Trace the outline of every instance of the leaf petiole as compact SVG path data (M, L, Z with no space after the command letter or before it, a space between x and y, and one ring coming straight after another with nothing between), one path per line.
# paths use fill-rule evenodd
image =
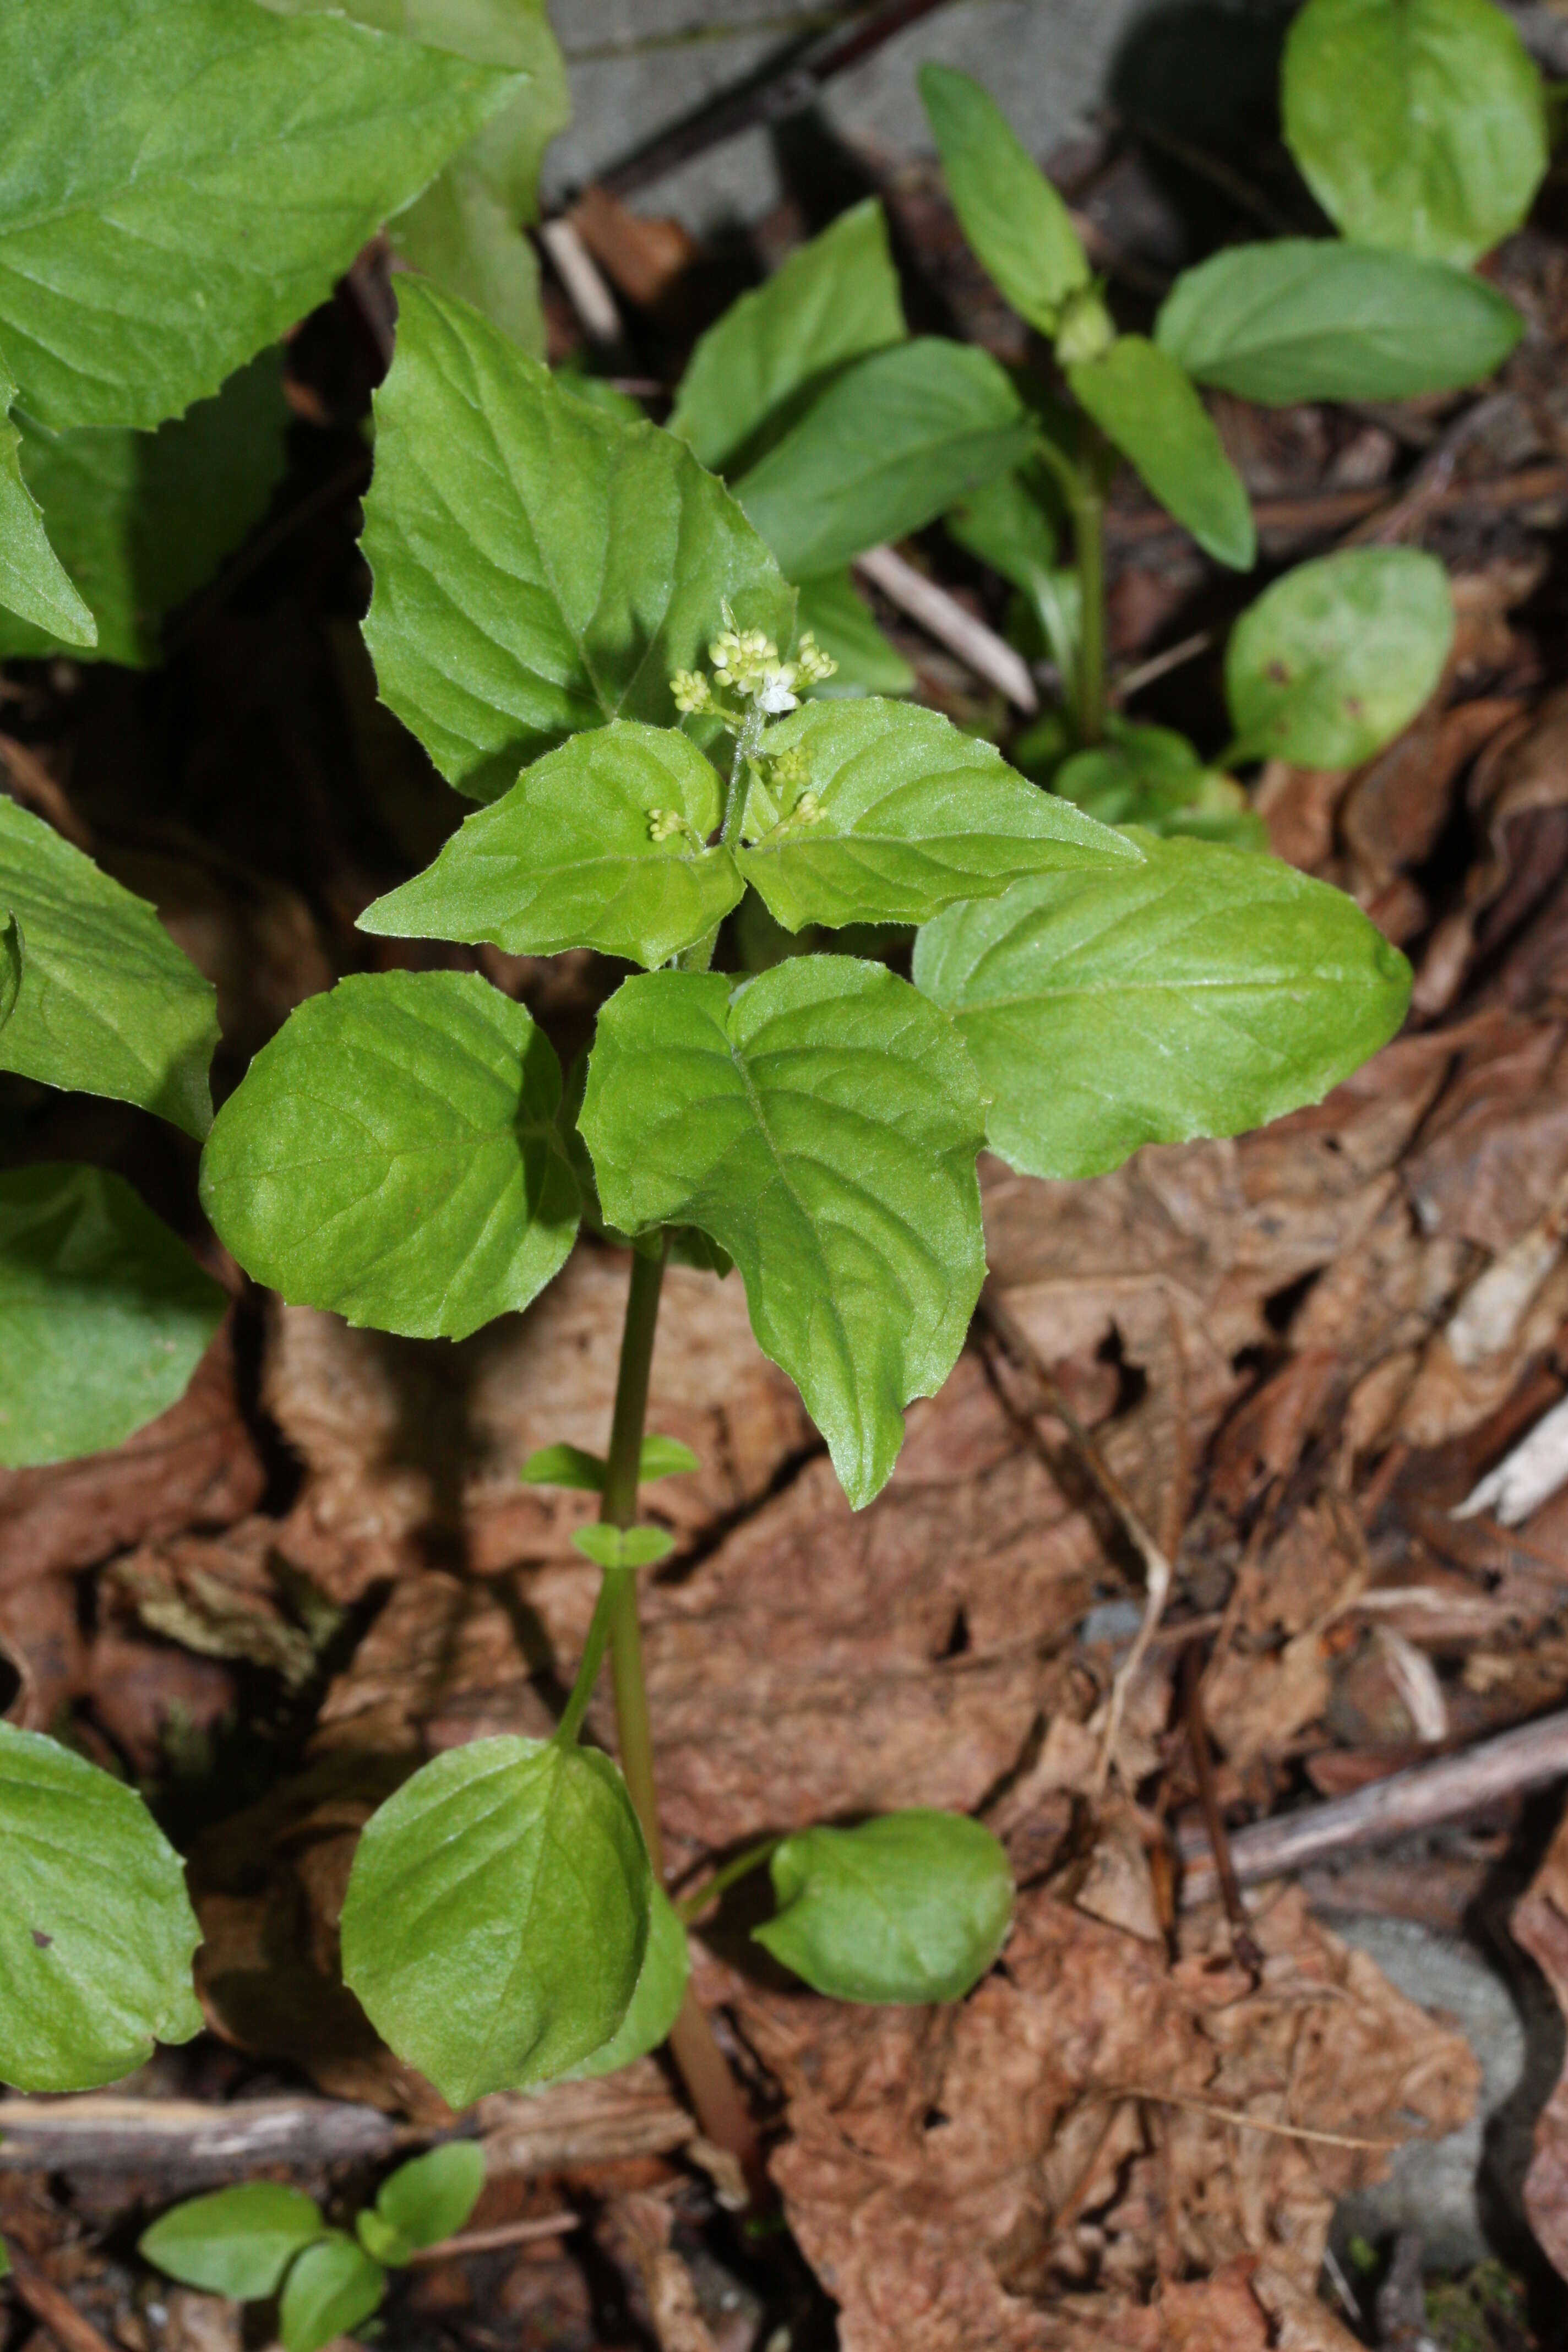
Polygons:
M733 1885L767 1863L783 1841L782 1835L769 1838L744 1851L709 1877L691 1894L675 1903L674 1909L684 1926L692 1926L707 1908Z

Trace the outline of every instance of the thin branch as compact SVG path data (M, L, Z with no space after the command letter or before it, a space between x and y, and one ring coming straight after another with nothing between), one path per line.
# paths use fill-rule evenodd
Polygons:
M602 347L614 347L622 341L624 330L615 297L576 226L567 218L555 218L544 222L537 232L563 289L590 340Z
M1405 2139L1371 2137L1346 2134L1272 2120L1190 2095L1130 2084L1104 2092L1106 2099L1140 2101L1189 2110L1241 2129L1315 2144L1360 2150L1388 2152L1406 2145Z
M855 567L888 598L1026 715L1033 715L1039 708L1038 694L1027 666L1016 650L956 600L889 546L879 546L857 558Z
M516 2221L457 2235L416 2251L404 2258L404 2268L428 2266L531 2242L560 2236L581 2227L581 2216L569 2210Z
M1187 1740L1213 1864L1231 1931L1232 1950L1239 1964L1258 1973L1263 1960L1253 1937L1231 1854L1229 1841L1219 1801L1202 1697L1203 1654L1201 1643L1194 1641L1188 1643L1182 1659L1183 1702Z
M1205 629L1192 635L1113 679L1110 688L1110 698L1118 706L1157 680L1206 651L1214 644L1215 633Z
M34 2264L11 2251L10 2283L18 2296L65 2352L115 2352L115 2347L79 2309L69 2296Z

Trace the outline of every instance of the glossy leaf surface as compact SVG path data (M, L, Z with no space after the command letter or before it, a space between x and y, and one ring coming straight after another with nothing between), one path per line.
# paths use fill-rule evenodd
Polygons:
M881 203L871 197L841 215L826 231L797 248L763 285L742 295L698 341L677 394L668 428L687 441L703 465L715 470L743 470L844 365L902 339L906 332L897 275L892 267Z
M1304 401L1390 401L1479 382L1503 362L1523 332L1524 320L1508 299L1479 278L1447 264L1327 240L1282 239L1273 243L1232 247L1183 275L1158 316L1156 340L1194 378L1263 404L1279 405Z
M521 768L577 732L621 717L670 727L678 719L668 680L677 669L701 667L727 596L741 627L760 627L783 646L792 640L794 596L741 509L676 437L647 424L627 425L574 394L468 307L416 282L401 289L396 358L376 401L377 470L366 504L365 550L375 581L365 632L384 698L419 739L447 779L476 799L491 800L513 785Z
M1269 857L1194 841L1145 837L1146 866L1125 876L1054 875L1018 884L1003 898L952 909L921 932L914 953L916 983L953 1018L989 1095L988 1143L1013 1167L1041 1177L1082 1178L1113 1169L1142 1145L1238 1133L1319 1098L1386 1042L1402 1022L1410 986L1407 964L1347 897Z
M1283 101L1285 137L1313 194L1342 233L1358 243L1466 266L1522 221L1547 165L1547 141L1541 79L1507 15L1490 0L1310 0L1292 24L1284 53Z
M384 2038L459 2108L489 2090L542 2082L582 2062L619 2029L636 1988L647 1944L651 1876L646 1847L618 1771L600 1751L505 1737L482 1739L443 1754L415 1775L370 1821L356 1854L342 1916L343 1972Z
M415 195L517 84L507 73L323 16L290 20L239 0L12 0L0 20L0 336L28 414L48 426L154 425L201 397L323 299L365 240Z
M637 1984L621 2027L608 2042L570 2071L567 2079L583 2080L612 2074L660 2046L667 2039L682 2005L690 1966L687 1931L662 1888L652 1885L648 1940Z
M183 2042L201 2030L203 2020L191 1988L191 1962L201 1936L185 1891L183 1864L133 1790L54 1741L0 1721L0 2080L24 2092L78 2092L116 2081L146 2061L156 2041Z
M780 443L736 484L741 503L790 578L808 578L838 567L869 548L919 528L1025 454L1034 431L1008 379L996 362L979 349L935 338L920 338L871 355L841 373Z
M983 1824L961 1815L917 1808L876 1818L850 1830L815 1827L784 1838L770 1860L778 1914L752 1934L777 1958L817 1990L835 1999L868 2003L921 2003L959 2000L988 1969L1001 1950L1011 1922L1015 1890L1005 1851Z
M587 946L652 968L707 935L740 898L743 887L728 848L706 845L722 814L722 789L713 764L676 730L621 721L580 735L529 768L502 799L469 816L430 867L365 910L358 928L375 934L492 942L511 953L546 955Z
M289 2262L302 2249L325 2234L325 2225L316 2202L304 2192L280 2183L258 2180L231 2187L174 2205L142 2234L137 2248L143 2257L168 2275L204 2292L243 2301L268 2296L278 2290Z
M742 848L736 863L778 921L793 931L814 922L834 927L858 921L920 922L960 898L996 892L1022 874L1061 866L1136 864L1137 850L1016 774L988 742L962 733L936 712L876 699L805 705L768 733L767 752L800 767L799 782L752 788L744 832L757 845ZM809 816L801 814L804 793L810 793Z
M793 1377L828 1445L843 1487L857 1508L870 1500L889 1475L902 1439L902 1406L938 1389L957 1357L984 1270L973 1158L983 1124L979 1095L969 1063L947 1023L886 968L836 957L796 957L731 992L723 977L666 971L631 979L601 1012L581 1118L607 1217L626 1233L668 1222L695 1224L720 1243L742 1269L753 1330L765 1352Z
M1415 549L1352 549L1296 567L1265 591L1234 628L1226 649L1226 689L1237 740L1247 757L1279 756L1300 765L1331 768L1355 765L1389 742L1414 719L1439 682L1453 638L1456 615L1445 568L1433 557Z
M526 1306L564 1263L576 1230L580 1201L555 1120L561 1077L553 1051L525 1012L473 973L390 973L353 977L300 1005L261 1053L216 1122L202 1164L202 1203L226 1244L252 1276L291 1300L340 1312L352 1323L421 1337L462 1338L499 1314Z
M1090 266L1063 200L1025 149L994 99L969 74L928 62L919 75L921 96L934 135L952 203L967 240L1013 309L1044 335L1054 335L1066 298L1090 282Z
M1102 357L1071 365L1066 372L1074 395L1116 447L1128 458L1153 497L1216 560L1235 569L1249 569L1256 556L1256 537L1247 493L1186 373L1168 352L1139 335L1123 335Z
M323 2347L363 2324L379 2306L386 2286L384 2270L358 2242L342 2231L331 2231L302 2252L293 2265L285 2283L279 2308L279 2333L286 2352L323 2352Z
M223 1317L227 1296L121 1178L95 1167L41 1162L0 1173L0 1464L12 1468L74 1459L117 1445L180 1399Z
M115 882L38 817L0 796L0 906L14 915L25 943L22 983L14 1011L0 1034L0 1066L47 1085L121 1099L154 1112L197 1138L205 1134L212 1118L206 1071L217 1036L215 991L169 938L151 906Z

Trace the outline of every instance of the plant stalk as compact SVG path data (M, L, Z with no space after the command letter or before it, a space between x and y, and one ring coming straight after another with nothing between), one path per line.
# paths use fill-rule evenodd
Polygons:
M1080 605L1076 714L1080 740L1087 748L1098 745L1103 738L1106 698L1106 655L1103 493L1090 462L1081 463L1070 477L1069 501L1074 534L1074 555L1079 587Z

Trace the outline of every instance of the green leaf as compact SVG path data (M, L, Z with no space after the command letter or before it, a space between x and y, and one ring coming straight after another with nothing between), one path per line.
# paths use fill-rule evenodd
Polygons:
M185 1892L183 1864L135 1792L54 1741L0 1722L0 2080L30 2094L80 2091L116 2081L147 2061L155 2041L184 2042L201 2030L203 2021L191 1988L191 1959L201 1937Z
M958 2000L984 1975L1002 1949L1013 1917L1014 1886L1005 1851L984 1826L962 1815L917 1808L876 1818L848 1831L816 1826L783 1839L769 1864L778 1909L775 1917L752 1931L755 1939L816 1990L836 1999L868 2003L921 2003Z
M1128 458L1152 495L1217 561L1239 571L1250 568L1256 558L1256 535L1247 493L1186 373L1168 352L1141 336L1123 335L1101 357L1072 365L1067 371L1071 392L1107 436Z
M381 2185L374 2207L378 2217L413 2249L429 2247L460 2231L468 2220L484 2187L487 2162L482 2146L474 2141L447 2141L401 2165Z
M706 467L742 472L846 364L903 339L907 331L880 202L870 197L841 215L826 231L795 250L765 284L742 295L696 343L669 417L669 429L685 439Z
M153 425L201 397L321 300L368 236L412 199L518 84L514 76L325 16L287 19L235 0L11 0L0 28L0 332L27 413L48 426Z
M1058 563L1057 534L1043 500L1033 487L1034 468L1015 468L998 475L948 512L943 520L948 532L961 546L996 571L1032 601L1037 596L1040 581L1055 572Z
M839 667L826 691L837 696L857 692L899 697L911 692L916 682L915 672L889 638L883 633L857 588L847 567L800 582L796 619L802 633L809 630Z
M96 643L96 625L49 540L38 505L22 473L20 460L21 430L9 415L18 389L0 353L0 646L16 624L46 633L52 640L81 648Z
M1106 720L1106 741L1100 747L1074 754L1055 770L1050 787L1106 825L1142 826L1157 835L1185 834L1249 848L1267 848L1268 831L1235 780L1205 764L1184 736L1160 726L1131 723L1111 713Z
M362 2209L354 2217L354 2232L364 2251L375 2263L385 2267L397 2267L405 2264L415 2249L402 2232L384 2222L374 2209Z
M277 352L268 352L229 379L219 394L151 434L122 428L89 428L57 435L27 423L23 427L21 472L42 508L56 550L96 618L98 657L144 667L160 660L163 618L202 587L264 512L285 467L284 433L288 418ZM0 619L0 655L35 656L51 652L62 642L59 630Z
M604 1570L621 1569L632 1570L653 1566L668 1557L674 1548L674 1538L667 1530L647 1524L623 1529L608 1524L597 1523L574 1530L571 1540L578 1550Z
M1480 382L1502 363L1523 333L1524 319L1505 297L1479 278L1446 264L1326 240L1285 239L1270 244L1232 247L1179 278L1156 322L1156 341L1197 380L1268 405L1306 401L1391 401Z
M121 1178L99 1169L45 1162L0 1173L0 1463L11 1469L72 1459L116 1446L181 1397L226 1311L226 1295Z
M456 2108L489 2091L547 2080L581 2062L619 2029L635 1990L647 1938L651 1873L642 1836L617 1769L599 1751L503 1736L479 1740L442 1755L419 1770L370 1821L356 1855L342 1914L343 1972L378 2030L399 2055L423 2071Z
M687 1475L697 1472L700 1467L699 1457L689 1446L675 1439L657 1433L649 1433L643 1438L638 1472L639 1483L648 1483L671 1475Z
M270 2181L254 2181L190 2200L169 2210L141 2236L137 2246L143 2258L170 2276L203 2291L240 2300L261 2299L276 2293L289 2263L300 2250L325 2235L325 2226L315 2200L299 2189Z
M981 84L963 72L928 62L918 75L921 95L934 134L954 208L969 243L1013 309L1044 335L1054 336L1064 302L1075 290L1090 284L1090 266L1065 204L1023 146L1002 110Z
M570 1489L603 1493L608 1469L604 1458L563 1441L536 1450L522 1465L519 1475L523 1482L558 1486Z
M1035 430L1003 369L985 352L937 338L920 338L873 354L842 373L787 435L736 486L741 503L790 578L810 577L833 570L871 547L920 528L1026 454Z
M1226 651L1226 690L1241 757L1275 755L1304 767L1334 768L1355 766L1391 740L1413 719L1439 683L1456 628L1453 601L1445 569L1436 558L1418 551L1393 548L1346 551L1298 566L1267 589L1235 625Z
M773 764L768 787L752 792L743 828L749 841L736 861L777 920L794 932L810 922L837 927L858 921L920 922L957 900L1002 889L1018 876L1062 866L1136 864L1137 849L1019 777L987 741L963 734L936 712L876 699L805 704L768 733L764 747ZM798 779L781 788L775 765L783 757L800 768Z
M1319 1098L1386 1042L1402 1021L1409 992L1408 966L1347 897L1269 857L1189 840L1145 838L1146 866L1125 875L1051 875L1018 884L1003 898L952 908L920 933L913 963L917 985L952 1015L989 1094L988 1144L1015 1169L1043 1177L1083 1178L1112 1169L1144 1144L1235 1135Z
M707 936L738 901L744 888L728 848L706 845L722 814L721 782L711 762L685 736L671 729L620 721L582 734L530 767L498 802L468 816L427 870L374 904L358 920L368 933L491 942L513 953L546 955L587 946L652 968Z
M637 1987L622 2024L613 2037L567 2073L565 2080L584 2080L610 2074L660 2046L667 2040L682 2006L689 1973L689 1950L686 1928L657 1881L652 1885L648 1940Z
M1489 0L1311 0L1292 24L1286 46L1282 90L1285 137L1314 195L1341 230L1356 242L1465 267L1522 222L1547 166L1548 152L1541 79L1509 17Z
M386 2282L383 2269L361 2245L344 2232L332 2230L300 2254L288 2275L280 2302L279 2333L286 2352L323 2352L324 2347L362 2325L381 2305Z
M939 1388L957 1358L984 1271L974 1160L983 1118L972 1069L946 1022L886 968L833 956L792 958L731 993L723 977L665 971L630 979L600 1013L581 1119L607 1216L625 1232L672 1222L695 1224L716 1239L741 1267L758 1343L798 1384L853 1506L867 1504L889 1477L901 1443L903 1404Z
M365 632L384 698L417 736L444 776L472 797L489 801L514 783L521 767L579 731L621 717L668 727L678 718L668 681L674 671L700 665L727 596L742 627L760 627L782 646L793 638L793 594L739 508L676 437L648 424L625 425L556 383L469 308L416 282L400 285L400 320L394 367L376 398L377 471L366 504L365 550L375 581Z
M24 948L19 927L14 915L7 916L0 930L0 1029L9 1021L19 995L24 962Z
M43 1083L131 1102L154 1112L200 1139L212 1119L206 1071L217 1036L215 990L168 937L152 907L113 881L41 819L0 795L0 905L11 910L26 942L21 987L14 1011L0 1034L0 1066Z
M525 1011L476 975L442 972L353 976L300 1005L259 1055L216 1119L203 1159L201 1197L211 1222L247 1272L290 1300L340 1312L351 1323L424 1338L463 1338L500 1313L526 1307L565 1262L578 1224L579 1197L555 1120L561 1076L553 1050Z
M10 2275L12 2267L7 2247L3 2238L0 2238L0 2281Z

